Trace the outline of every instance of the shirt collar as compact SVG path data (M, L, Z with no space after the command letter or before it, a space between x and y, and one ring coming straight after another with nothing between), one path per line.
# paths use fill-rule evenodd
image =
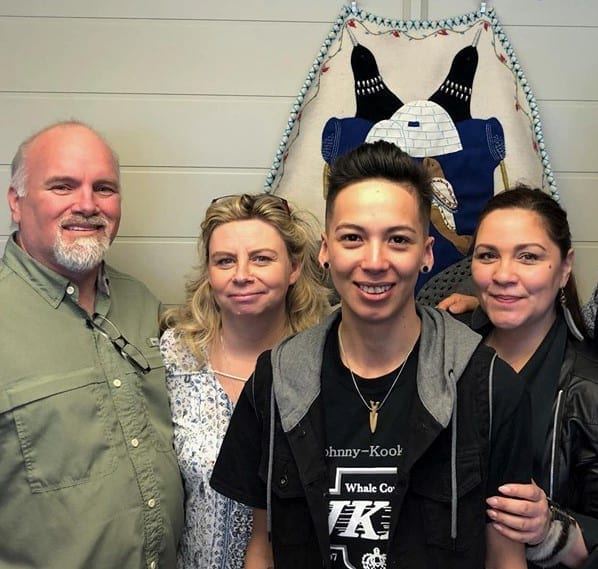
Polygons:
M484 336L486 336L492 327L491 321L489 319L487 315L479 305L471 314L470 327L477 332Z
M78 288L76 284L37 261L29 255L17 244L16 239L17 231L7 240L3 259L5 264L27 283L54 308L58 307L65 297L71 297L75 300L78 296ZM106 271L104 261L99 268L97 280L97 291L108 298L110 294L109 281Z

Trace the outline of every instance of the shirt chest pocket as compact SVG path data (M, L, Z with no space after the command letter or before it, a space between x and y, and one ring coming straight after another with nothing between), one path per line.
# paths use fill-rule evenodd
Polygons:
M285 545L297 545L306 543L310 535L311 521L309 510L305 495L296 466L292 458L279 455L275 457L273 467L272 476L273 537Z
M84 483L113 472L116 467L116 452L114 447L115 425L110 422L109 395L107 387L91 369L66 373L25 379L7 390L8 412L12 412L16 432L21 450L25 473L32 492L36 493L59 489Z
M420 469L412 475L411 489L416 500L419 504L427 543L445 549L467 550L482 539L485 525L485 489L482 479L480 457L476 451L457 457L456 486L457 512L457 540L451 539L451 519L453 492L450 470L446 464Z

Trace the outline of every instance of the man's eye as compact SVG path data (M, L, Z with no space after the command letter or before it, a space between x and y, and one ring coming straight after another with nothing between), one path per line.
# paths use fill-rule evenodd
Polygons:
M113 194L118 193L116 188L109 186L101 186L95 189L96 193L100 193L99 194L108 196Z
M64 184L57 184L50 187L51 191L52 191L59 193L68 193L71 189L70 187Z

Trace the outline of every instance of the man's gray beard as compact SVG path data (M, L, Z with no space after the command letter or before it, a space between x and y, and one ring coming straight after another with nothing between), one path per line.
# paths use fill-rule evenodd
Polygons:
M54 256L58 264L69 271L78 273L88 271L98 266L102 261L110 245L110 240L105 234L97 237L81 237L71 242L65 242L60 231L59 231L54 247Z

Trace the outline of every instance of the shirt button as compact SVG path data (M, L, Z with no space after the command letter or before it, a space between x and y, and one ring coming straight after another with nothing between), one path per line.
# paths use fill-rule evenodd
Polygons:
M137 438L133 438L131 441L131 445L135 448L137 448L139 445L139 440Z
M115 379L113 382L114 387L118 388L122 386L122 383L120 379Z
M75 290L75 289L72 285L68 285L66 289L67 294L70 295L74 294Z
M155 499L152 498L148 500L147 504L149 508L154 508L156 504L156 503Z

